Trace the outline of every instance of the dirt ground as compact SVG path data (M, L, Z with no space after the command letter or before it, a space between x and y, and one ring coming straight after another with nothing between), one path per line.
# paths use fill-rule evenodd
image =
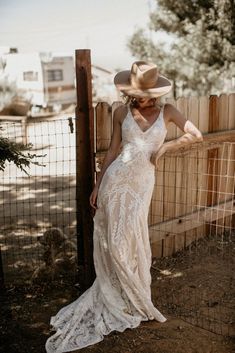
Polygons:
M235 287L233 279L235 244L234 239L224 236L223 240L211 238L200 239L196 245L185 251L179 252L173 257L158 259L153 259L152 274L152 298L155 305L168 319L165 323L159 323L155 321L142 322L136 329L127 329L122 333L114 331L105 337L103 341L80 350L81 353L183 353L230 353L235 352L234 329L234 308ZM49 323L50 317L56 313L61 307L76 299L79 294L79 287L74 284L74 279L61 280L56 282L18 288L9 286L5 289L5 295L1 295L0 353L45 353L44 345L47 338L51 333Z

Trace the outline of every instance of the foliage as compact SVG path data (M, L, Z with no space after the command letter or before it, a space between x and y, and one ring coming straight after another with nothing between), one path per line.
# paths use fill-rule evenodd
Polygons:
M235 9L233 0L180 0L176 1L172 0L156 0L157 6L155 10L150 15L149 29L160 34L164 32L171 36L170 45L160 40L157 45L154 40L150 38L148 33L143 29L138 29L129 40L128 46L134 56L140 59L147 59L158 63L161 72L172 79L176 84L176 94L180 87L184 95L190 94L195 92L201 95L217 93L224 89L226 79L230 80L235 70Z
M11 102L11 99L16 95L17 91L16 83L12 81L9 80L8 76L5 72L6 62L3 57L0 57L0 111Z
M19 168L28 175L29 175L25 168L30 166L31 163L37 165L43 165L38 162L32 160L36 157L43 157L40 155L32 154L24 152L26 150L30 150L33 146L32 144L22 145L24 144L16 143L11 141L7 138L0 136L0 170L4 171L6 166L6 162L12 162ZM1 56L0 61L0 110L1 110L10 103L12 99L16 94L17 90L15 82L10 82L5 72L6 62Z
M15 95L16 97L17 91L16 84L13 82L11 82L7 79L9 78L0 74L0 111L4 109L7 105L11 103L12 99Z
M41 155L31 154L28 152L22 152L24 151L32 148L32 144L23 145L23 144L13 142L8 139L9 138L0 137L0 170L4 171L4 170L6 166L6 161L11 162L12 162L19 168L28 175L29 175L25 168L30 166L31 163L35 165L44 166L38 162L32 160L36 157L44 157Z

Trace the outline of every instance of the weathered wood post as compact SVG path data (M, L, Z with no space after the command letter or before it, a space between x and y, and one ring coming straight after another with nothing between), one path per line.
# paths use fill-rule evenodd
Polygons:
M217 186L218 180L218 148L213 148L208 151L208 163L207 167L208 179L207 202L207 207L213 206L213 205L217 204L218 195L217 192L218 184ZM212 94L209 98L209 121L208 132L214 132L219 130L219 121L218 100L218 96ZM206 224L206 235L210 235L216 232L216 225L217 219L210 224Z
M0 248L0 293L4 288L4 274L3 267L2 258L1 245Z
M76 186L77 214L77 237L79 277L79 283L83 292L93 283L95 277L95 273L93 261L93 223L92 210L89 204L89 197L92 191L94 183L94 172L95 168L94 163L94 113L92 104L91 65L90 50L85 49L83 50L76 50L75 54L76 62L76 86L77 96L76 119Z

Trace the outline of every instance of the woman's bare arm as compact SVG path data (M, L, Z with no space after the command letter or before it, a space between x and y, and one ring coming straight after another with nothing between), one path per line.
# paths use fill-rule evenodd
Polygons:
M115 160L119 153L121 144L121 123L123 115L125 112L125 107L122 106L117 108L114 112L113 121L113 128L111 140L110 145L103 162L102 165L101 170L97 179L95 187L96 188L98 189L101 182L103 176L106 170L113 160Z
M165 114L165 118L167 122L172 122L182 130L185 134L178 138L171 141L168 141L163 144L158 151L151 156L151 161L154 165L157 159L166 152L173 152L184 146L192 144L196 142L199 142L203 140L202 134L193 123L185 118L182 113L171 104L166 103L164 108Z
M123 120L123 116L127 113L126 108L125 106L120 106L115 110L113 118L113 128L111 140L110 145L103 162L102 165L101 170L99 174L94 188L91 194L89 199L91 207L96 210L98 208L97 203L97 197L100 184L104 174L109 165L111 164L113 160L115 160L118 155L120 150L122 137L121 136L121 125Z
M198 130L196 126L189 120L185 119L181 112L172 105L168 103L165 108L166 110L166 119L167 117L169 122L172 122L180 128L185 134L178 138L174 140L164 143L165 147L165 152L168 151L174 151L181 147L197 142L202 141L203 139L202 133Z

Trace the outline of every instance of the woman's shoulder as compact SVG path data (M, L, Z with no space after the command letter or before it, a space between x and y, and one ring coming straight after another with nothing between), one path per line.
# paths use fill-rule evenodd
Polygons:
M121 124L123 120L127 114L128 110L128 106L126 104L122 104L119 106L114 110L113 119L118 120Z
M174 116L174 115L177 110L175 106L172 104L167 102L163 104L164 114L164 116L166 123L170 122L172 120L172 116Z
M162 110L162 114L165 124L166 128L171 120L171 117L174 111L174 107L171 103L165 102L167 103L163 103L161 102L160 106Z
M164 110L165 114L169 115L176 111L177 110L175 106L172 104L167 102L163 104L164 108Z

